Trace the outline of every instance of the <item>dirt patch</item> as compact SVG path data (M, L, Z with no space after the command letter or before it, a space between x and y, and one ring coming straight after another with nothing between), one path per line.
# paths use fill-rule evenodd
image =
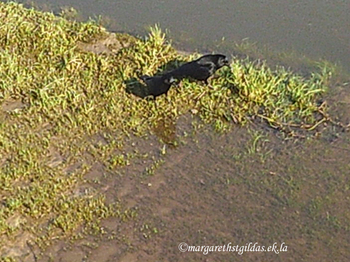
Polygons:
M109 33L108 35L100 39L95 39L89 42L82 42L78 41L77 44L78 49L85 52L91 52L97 54L114 54L121 50L121 49L130 47L131 46L135 43L136 40L137 39L129 35L120 33Z
M26 105L20 100L13 99L9 99L2 102L1 107L2 111L7 112L14 112L19 111L24 108L25 108Z

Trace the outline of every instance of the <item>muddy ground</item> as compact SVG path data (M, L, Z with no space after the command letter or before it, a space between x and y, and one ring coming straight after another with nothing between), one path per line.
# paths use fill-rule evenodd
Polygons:
M21 259L25 261L122 261L336 261L348 261L350 254L350 243L349 239L350 219L349 205L350 135L341 128L328 125L320 136L307 139L283 139L281 134L261 124L252 124L242 127L235 126L232 131L224 134L217 134L207 127L194 132L191 115L181 119L164 134L164 130L155 130L150 139L130 138L130 148L136 145L152 156L158 165L153 172L146 172L152 164L140 158L137 164L111 170L96 164L86 178L91 181L88 185L105 194L108 202L119 201L126 208L131 208L136 216L125 221L115 218L110 218L102 222L105 234L98 236L91 236L75 241L58 241L42 252L33 246L28 254ZM245 252L241 255L236 252L210 252L206 255L201 252L179 252L178 245L183 242L195 246L237 245L242 246L253 244L266 247L276 243L278 247L283 243L288 249L284 252ZM349 121L350 106L346 87L333 103L333 114L338 116L341 121ZM171 144L176 139L180 145L175 149ZM169 143L164 145L158 141L161 137Z

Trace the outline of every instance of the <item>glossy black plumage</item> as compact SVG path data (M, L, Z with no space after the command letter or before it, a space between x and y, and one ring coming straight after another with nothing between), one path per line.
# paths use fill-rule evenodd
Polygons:
M173 77L180 80L184 78L191 78L196 80L203 81L208 84L207 80L219 69L224 66L229 66L229 62L225 55L217 54L208 54L210 55L205 55L193 61L184 64L170 72Z
M153 76L153 77L145 75L140 77L146 85L146 92L147 96L152 96L155 98L163 94L167 94L172 84L176 81L174 77L172 75L166 74L165 75L157 76Z

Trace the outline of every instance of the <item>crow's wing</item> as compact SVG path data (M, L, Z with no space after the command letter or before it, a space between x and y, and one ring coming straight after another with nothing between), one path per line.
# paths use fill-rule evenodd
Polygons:
M146 82L152 78L152 77L148 75L144 75L139 77L142 81Z
M201 60L197 60L197 64L199 64L201 66L210 67L208 66L213 66L213 65L215 66L214 62L209 59L199 59Z

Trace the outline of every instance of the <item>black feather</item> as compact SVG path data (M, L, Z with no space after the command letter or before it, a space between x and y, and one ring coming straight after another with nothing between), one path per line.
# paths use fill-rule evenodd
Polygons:
M152 96L155 98L163 94L167 94L172 84L176 81L174 77L173 76L169 74L164 74L166 75L156 76L149 76L145 75L140 77L146 85L146 95L148 96Z
M225 55L217 54L208 54L210 55L205 55L193 61L186 63L175 69L169 73L175 78L180 80L186 78L191 78L196 80L203 81L208 84L207 80L219 69L224 66L228 66L229 64L228 60Z

